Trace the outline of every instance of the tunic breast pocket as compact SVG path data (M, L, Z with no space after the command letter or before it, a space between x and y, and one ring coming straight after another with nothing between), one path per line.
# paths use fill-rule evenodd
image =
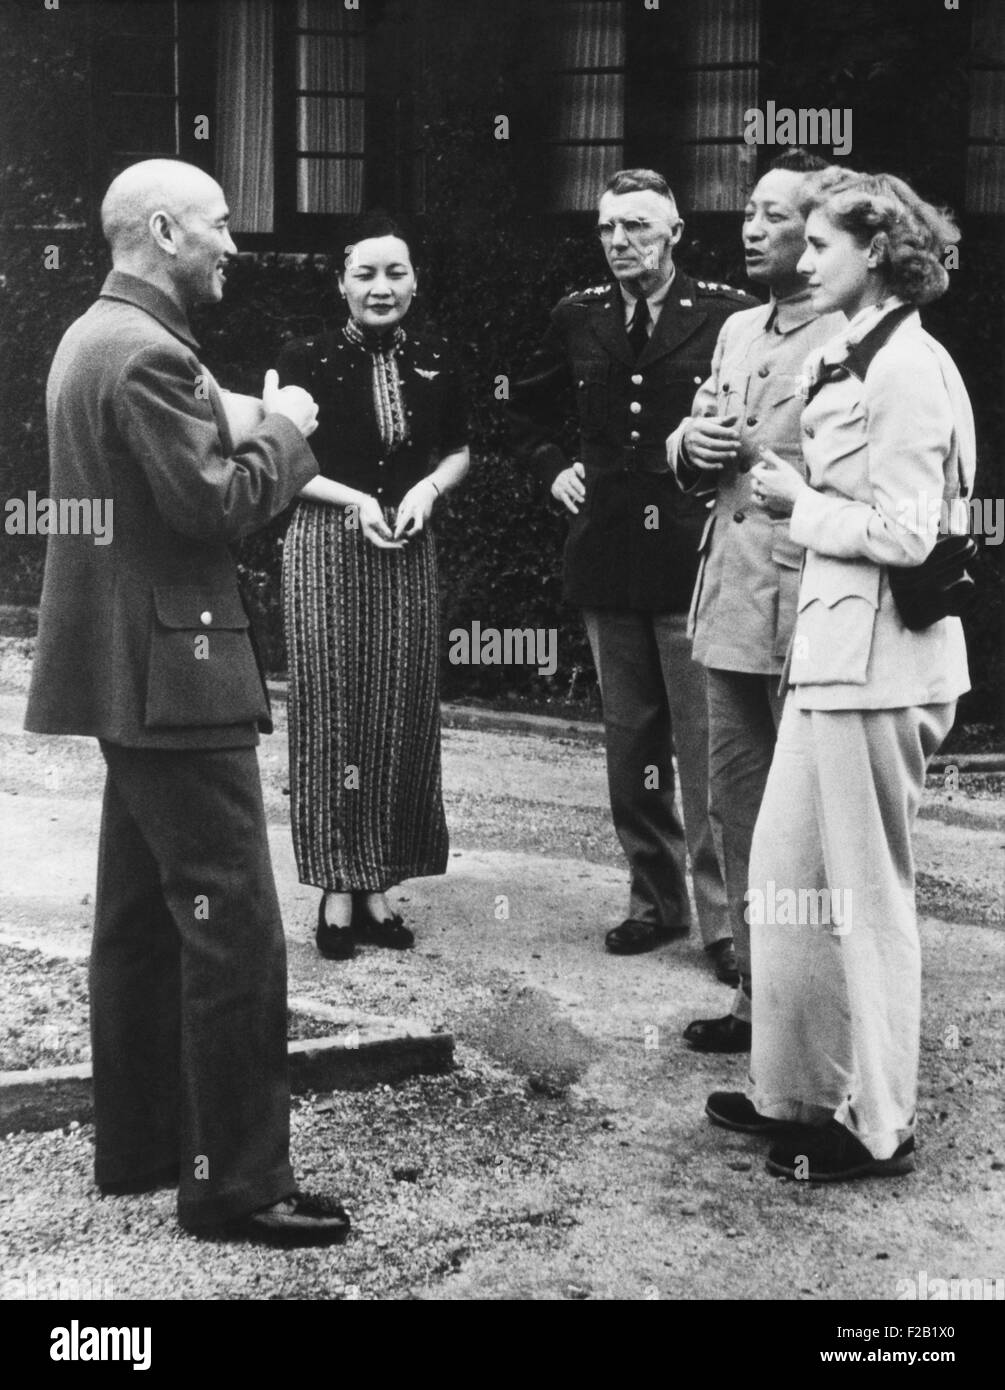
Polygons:
M155 619L151 639L147 678L145 721L147 728L211 727L252 722L269 714L248 631L249 620L236 588L231 593L191 586L157 586L154 590Z
M575 374L577 405L581 428L585 436L595 435L605 428L609 414L609 388L610 368L607 362L590 361L576 365Z

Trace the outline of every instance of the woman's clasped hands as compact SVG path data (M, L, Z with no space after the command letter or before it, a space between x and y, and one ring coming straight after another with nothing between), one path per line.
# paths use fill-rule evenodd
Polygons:
M387 549L403 549L410 537L418 535L429 520L436 500L439 494L431 479L425 477L408 490L398 506L393 532L385 517L381 504L374 496L366 496L357 505L360 529L367 540L378 548Z
M430 517L439 493L436 486L429 477L425 477L407 491L398 506L394 536L405 540L421 532Z

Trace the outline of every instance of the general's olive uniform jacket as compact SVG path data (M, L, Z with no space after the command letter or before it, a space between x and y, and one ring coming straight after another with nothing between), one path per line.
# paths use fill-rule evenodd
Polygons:
M531 459L548 486L571 461L558 440L574 403L581 438L577 458L585 467L585 501L570 522L564 562L565 597L582 608L683 612L689 607L698 567L698 546L707 509L705 500L684 495L666 461L666 438L689 412L696 387L706 379L720 328L729 315L757 301L730 286L697 281L677 270L647 346L636 360L626 334L624 300L617 285L601 286L564 298L552 312L550 327L526 377L513 385L511 415L518 452Z
M53 498L103 498L112 507L111 543L97 546L89 535L51 535L48 542L37 646L25 725L33 732L90 735L129 747L205 749L256 744L257 726L268 727L268 704L228 543L267 524L317 472L316 460L300 431L284 415L268 414L253 435L234 451L218 388L196 355L197 345L180 306L144 280L112 271L98 300L64 335L53 362L46 391Z
M768 447L803 473L800 418L805 401L797 389L806 355L839 333L847 322L840 313L815 316L807 289L798 294L731 315L721 329L709 377L697 391L690 412L667 442L669 461L685 491L715 496L700 547L701 560L691 613L694 659L711 668L757 674L780 673L794 626L802 551L790 538L788 518L774 518L753 503L750 469L757 461L758 445ZM694 417L737 414L741 440L738 459L717 473L692 466L683 447L683 435Z

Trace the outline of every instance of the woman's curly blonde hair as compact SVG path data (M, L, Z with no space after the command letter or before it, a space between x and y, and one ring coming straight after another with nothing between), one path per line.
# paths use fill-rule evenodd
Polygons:
M882 251L881 273L890 292L911 304L925 305L941 297L949 286L949 275L942 259L948 248L958 242L961 234L951 214L925 201L903 180L891 174L864 174L841 168L833 167L807 178L802 210L804 217L818 210L835 226L849 233L864 246L875 240Z

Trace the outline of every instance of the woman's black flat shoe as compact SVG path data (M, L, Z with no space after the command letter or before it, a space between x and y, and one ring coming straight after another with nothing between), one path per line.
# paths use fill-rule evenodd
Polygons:
M316 933L316 942L318 950L325 958L342 960L351 958L355 953L354 934L352 926L332 926L327 923L324 913L326 895L323 893L319 906Z
M362 943L394 949L409 949L414 946L414 933L405 926L399 913L379 922L370 916L366 909L363 897L354 896L352 930L356 940Z

